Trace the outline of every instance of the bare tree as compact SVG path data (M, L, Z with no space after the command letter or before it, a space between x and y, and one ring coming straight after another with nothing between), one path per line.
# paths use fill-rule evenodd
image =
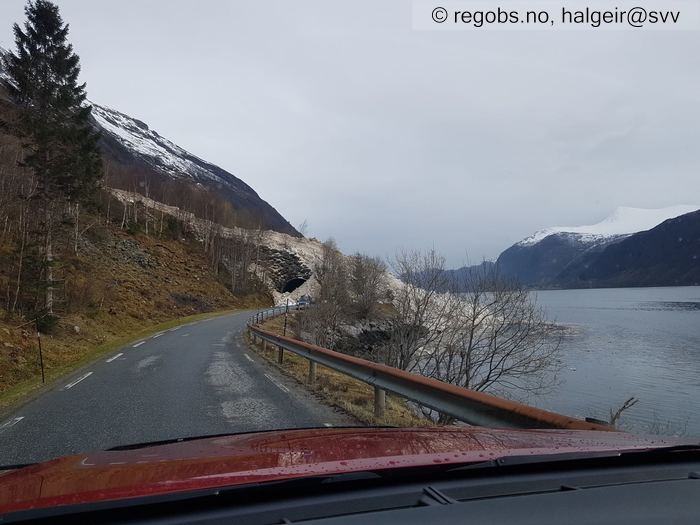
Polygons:
M623 404L618 407L615 411L611 408L609 412L609 418L608 422L612 427L617 427L624 412L628 410L638 403L640 401L634 397L629 397Z
M442 340L420 361L420 370L424 375L477 391L495 391L500 394L516 391L538 393L545 391L555 384L560 342L560 333L556 326L548 322L529 292L518 284L500 276L496 268L482 270L468 276L460 288L469 291L461 294L451 294L457 307L451 310L449 319L445 320Z
M350 283L350 289L354 297L353 308L356 314L363 318L370 318L375 314L377 306L381 298L386 297L386 289L387 265L379 258L356 253L351 259Z
M316 301L314 307L309 309L305 313L306 319L304 323L311 331L314 343L330 348L334 346L334 336L349 304L348 281L348 275L344 257L339 251L334 240L330 239L322 244L322 254L320 260L315 264L314 272L318 285Z
M447 288L448 280L445 271L445 260L433 250L423 253L416 251L399 253L392 262L394 272L404 283L395 294L393 304L396 311L390 320L389 340L385 346L384 359L387 364L405 370L413 370L420 364L420 356L426 349L439 347L445 334L445 323L452 317L455 306L454 296L439 291Z
M304 219L302 223L297 227L298 231L302 234L305 238L308 232L308 223L307 219Z

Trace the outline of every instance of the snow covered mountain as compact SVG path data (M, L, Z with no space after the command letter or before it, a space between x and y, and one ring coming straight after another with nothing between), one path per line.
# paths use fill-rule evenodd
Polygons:
M700 209L698 205L678 205L669 207L653 209L626 207L618 207L612 214L596 224L580 226L557 226L543 229L524 239L517 244L521 246L531 246L554 234L573 234L580 242L595 243L613 237L630 234L651 229L667 219L677 217Z
M634 236L639 232L650 230L667 220L700 210L700 206L678 205L660 209L618 208L608 217L598 223L590 225L565 227L553 227L540 230L502 252L497 261L500 270L503 274L516 279L526 285L534 287L546 287L569 286L577 282L577 276L594 263L600 255L610 247ZM589 279L587 285L593 285Z
M154 167L175 178L188 178L194 181L241 184L238 179L229 180L221 174L218 168L193 155L160 135L142 122L110 108L91 103L93 107L92 115L101 129L135 154Z
M95 125L101 132L100 146L107 166L106 183L123 190L152 191L156 188L160 189L160 196L167 204L182 205L182 198L188 188L196 191L201 207L211 214L212 204L228 203L238 224L252 228L261 228L300 237L299 233L281 214L265 201L247 184L229 172L192 154L160 135L143 122L113 109L90 102L94 108L92 114ZM13 105L4 86L9 80L2 66L2 58L7 52L0 47L0 98ZM192 208L197 213L196 206L190 202Z
M240 216L245 217L250 226L259 225L264 228L296 236L300 235L273 207L259 197L251 187L227 171L192 154L160 135L143 122L113 109L93 103L92 115L97 126L102 132L101 147L106 157L113 160L119 165L126 166L134 173L138 173L152 185L167 179L193 184L198 187L208 189L215 198L222 198L231 203L236 213Z

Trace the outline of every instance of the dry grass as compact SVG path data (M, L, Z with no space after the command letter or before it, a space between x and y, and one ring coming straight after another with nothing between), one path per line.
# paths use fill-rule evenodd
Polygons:
M64 256L60 261L60 274L65 283L67 298L72 298L76 306L63 305L59 313L60 321L51 334L41 336L47 382L55 380L106 353L148 333L158 331L188 320L214 315L218 312L246 309L269 304L271 299L265 295L234 296L209 268L200 245L193 241L160 239L142 234L130 235L113 226L102 226L94 232L78 256ZM0 412L11 407L42 388L36 334L33 324L19 317L0 320ZM137 251L148 263L133 257ZM0 265L4 258L0 252Z
M313 386L308 384L309 361L302 357L285 351L283 365L277 365L277 349L263 350L262 345L254 345L249 340L249 346L271 363L278 367L287 375L293 378L312 392L319 395L327 402L351 415L360 421L369 425L386 425L400 427L430 426L432 422L416 414L407 404L405 399L387 393L385 415L380 420L374 416L374 391L373 386L317 364L316 382ZM282 334L284 318L280 316L267 321L262 326L269 331Z

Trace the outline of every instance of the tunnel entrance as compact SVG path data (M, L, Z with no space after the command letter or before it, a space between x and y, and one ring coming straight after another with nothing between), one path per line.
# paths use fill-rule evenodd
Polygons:
M298 277L299 278L294 278L286 282L282 290L283 293L287 293L292 292L298 288L306 282L306 279Z

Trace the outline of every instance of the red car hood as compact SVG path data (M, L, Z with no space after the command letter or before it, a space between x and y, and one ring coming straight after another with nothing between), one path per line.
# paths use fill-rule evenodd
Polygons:
M679 444L677 440L662 438L644 438L616 432L555 430L510 430L473 427L442 427L423 429L320 429L264 432L203 439L122 451L105 451L69 456L17 470L0 472L0 513L61 505L92 502L275 480L367 470L392 469L439 464L466 463L516 455L611 451L654 448Z

